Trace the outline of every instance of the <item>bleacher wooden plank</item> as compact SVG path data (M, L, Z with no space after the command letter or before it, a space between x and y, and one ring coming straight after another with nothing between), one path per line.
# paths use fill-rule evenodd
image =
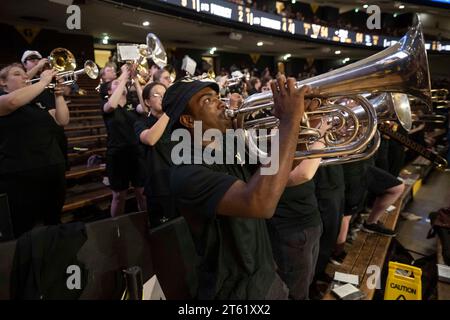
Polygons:
M78 179L91 174L96 173L100 173L105 171L105 166L103 165L96 166L89 168L83 165L84 166L79 166L71 168L71 170L67 171L65 177L66 175L66 179Z
M360 232L352 245L351 249L348 253L341 266L334 266L329 264L326 271L330 276L334 276L334 271L338 271L358 275L360 280L360 288L366 295L366 300L371 300L375 292L375 288L368 288L367 283L368 277L367 270L370 265L375 265L382 268L387 256L387 252L392 238L379 235ZM388 228L394 230L404 203L403 202L412 191L413 183L405 184L405 188L402 194L394 204L396 208L390 213L384 213L379 220ZM323 300L335 300L334 296L329 289L328 292L324 295ZM408 176L416 182L418 178L417 174ZM403 178L407 178L405 175Z
M82 125L66 127L63 129L67 132L80 131L92 130L96 129L100 129L105 128L105 125L103 124L99 124L95 125Z
M79 117L71 117L70 120L71 123L81 121L90 121L99 120L97 121L103 120L103 117L101 116L81 116Z
M88 136L74 137L68 138L68 143L70 144L77 143L94 141L98 140L102 140L106 139L107 135L105 134L102 134L98 135L92 135Z
M63 212L66 212L90 205L92 205L100 201L105 200L111 197L111 190L106 186L101 187L103 188L98 189L85 193L81 193L77 195L68 198L65 203L63 207Z
M71 159L71 160L79 157L88 156L95 154L103 154L106 152L106 148L104 147L102 148L100 148L90 149L86 151L82 151L70 153L68 154L68 158Z
M89 109L80 109L76 110L70 110L70 114L101 114L101 110Z

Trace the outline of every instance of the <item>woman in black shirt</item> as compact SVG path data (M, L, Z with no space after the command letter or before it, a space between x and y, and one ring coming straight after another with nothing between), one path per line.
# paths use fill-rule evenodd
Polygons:
M146 109L150 110L148 117L138 120L135 125L135 130L142 144L146 145L148 176L145 187L145 192L147 199L147 207L149 212L150 224L154 227L171 219L177 216L173 200L170 196L169 185L169 169L172 164L170 156L171 150L171 144L170 135L167 128L169 122L169 118L164 112L162 108L162 100L166 91L166 86L158 82L149 83L143 90L142 97Z
M55 109L48 110L39 106L34 99L40 95L56 75L56 70L46 70L41 75L40 81L32 85L27 85L28 77L20 64L11 64L0 71L0 78L2 89L0 96L0 193L5 193L8 197L12 223L15 237L31 229L37 224L56 224L60 222L60 213L64 203L65 181L65 171L64 158L54 134L54 122L61 126L68 124L69 120L69 112L63 96L63 86L57 85L54 91L55 99Z

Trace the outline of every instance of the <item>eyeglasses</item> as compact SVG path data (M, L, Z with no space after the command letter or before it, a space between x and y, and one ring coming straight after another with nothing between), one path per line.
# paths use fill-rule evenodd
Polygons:
M164 96L157 93L155 93L150 96L160 98L162 99L163 97Z

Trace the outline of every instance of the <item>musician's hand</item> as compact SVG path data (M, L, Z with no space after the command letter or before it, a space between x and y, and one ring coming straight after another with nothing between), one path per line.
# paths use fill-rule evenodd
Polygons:
M130 70L128 65L127 64L123 64L125 65L122 65L121 70L120 80L128 80L130 76Z
M225 87L228 80L228 76L222 76L218 82L219 88L223 88Z
M286 78L283 74L276 79L271 81L271 88L273 95L274 102L273 115L282 121L284 119L291 119L292 121L299 122L304 113L305 107L305 102L304 95L310 91L310 87L304 86L299 89L295 88L296 78Z
M232 109L237 109L241 106L243 102L243 98L240 94L236 93L234 93L230 95L229 99L229 108Z
M39 70L42 70L46 64L49 64L49 62L47 58L44 58L40 60L37 65L39 68Z
M46 70L41 73L40 78L40 82L44 83L46 86L50 84L53 78L56 76L57 72L58 71L51 69L53 70Z
M55 97L58 97L63 96L67 86L61 84L65 81L64 80L63 77L58 76L56 77L57 83L54 89L54 93Z

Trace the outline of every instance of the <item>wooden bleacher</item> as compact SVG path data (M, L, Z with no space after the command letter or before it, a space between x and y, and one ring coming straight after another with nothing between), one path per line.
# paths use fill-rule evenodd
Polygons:
M97 142L100 140L106 140L107 136L106 134L101 134L99 135L93 135L76 137L68 138L68 141L69 145L77 143L92 142Z
M343 263L339 266L329 264L326 271L329 276L333 277L335 271L358 275L360 283L360 289L366 296L365 300L370 300L373 298L375 291L367 286L369 274L366 273L369 266L374 265L379 266L381 271L384 264L389 246L391 242L392 238L383 236L376 234L371 234L363 232L359 232L357 238L353 243ZM413 189L414 183L405 184L405 189L402 195L394 204L395 208L391 213L384 213L380 220L386 227L394 230L400 213L406 204L405 199L408 199ZM324 300L336 300L335 296L329 290L322 299ZM408 178L410 182L418 180L419 175L415 175L403 176L404 179Z
M105 172L105 165L101 164L91 167L87 167L87 161L90 156L97 155L104 159L106 150L106 130L101 112L101 101L99 95L94 89L98 83L82 75L78 81L78 85L86 91L87 95L73 95L68 98L68 105L71 117L69 125L65 127L65 132L68 139L68 158L70 165L70 169L66 173L66 179L68 186L65 203L63 209L63 221L68 222L76 219L77 211L89 207L95 206L100 212L108 208L112 197L110 188L102 183Z
M66 180L73 179L78 179L86 176L89 175L101 173L104 173L105 169L105 165L99 165L91 167L87 167L83 165L79 166L73 167L68 171L66 173Z

